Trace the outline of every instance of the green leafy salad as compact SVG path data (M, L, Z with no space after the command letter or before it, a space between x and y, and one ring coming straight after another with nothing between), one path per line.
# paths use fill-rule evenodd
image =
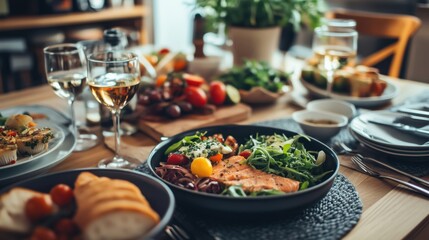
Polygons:
M157 174L165 180L185 188L202 192L225 195L235 197L278 195L305 189L318 183L326 176L333 170L326 171L324 164L327 155L322 151L307 151L302 142L311 141L306 135L297 135L288 137L283 134L263 135L258 134L249 136L245 142L239 145L233 136L223 137L221 133L206 137L206 133L198 133L194 135L188 136L169 146L165 152L166 162L162 162L156 169Z
M322 165L327 157L323 151L316 152L314 151L307 151L299 139L303 138L309 141L311 140L303 135L296 135L290 139L284 135L275 134L273 135L256 135L255 137L251 136L249 140L244 144L240 146L240 151L247 149L251 149L252 151L251 155L246 159L246 163L256 168L265 172L297 180L301 182L300 186L300 190L306 189L316 183L332 171L324 171Z
M249 90L254 87L261 87L275 93L280 92L283 86L288 83L289 79L289 74L274 69L270 67L267 63L263 62L253 61L247 60L242 67L235 67L231 69L228 73L223 74L219 76L219 80L231 85L238 89Z

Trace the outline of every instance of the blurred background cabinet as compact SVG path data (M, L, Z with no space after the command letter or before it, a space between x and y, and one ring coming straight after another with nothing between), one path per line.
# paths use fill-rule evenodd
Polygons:
M65 42L76 42L82 40L94 40L101 39L104 29L118 27L127 32L130 44L144 44L153 42L152 31L152 18L151 12L152 0L30 0L0 0L0 92L6 92L39 85L45 83L43 65L43 57L42 50L44 46Z

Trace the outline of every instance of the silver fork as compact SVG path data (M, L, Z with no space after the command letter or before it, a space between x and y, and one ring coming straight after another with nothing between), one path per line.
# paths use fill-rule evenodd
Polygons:
M335 143L334 148L340 154L344 154L342 153L349 154L354 154L363 160L363 161L368 160L376 163L390 170L398 173L408 177L416 182L417 182L427 187L429 187L429 181L423 179L415 176L406 172L402 171L391 166L376 159L370 157L366 157L362 155L358 152L352 149L343 143L342 142L339 142Z
M171 224L166 227L165 232L172 240L190 240L191 238L186 232L186 231L177 225L175 224Z
M367 165L362 161L362 159L357 156L353 156L351 159L353 163L359 167L362 171L362 172L366 173L371 176L379 178L387 179L398 183L408 187L426 196L427 197L429 197L429 191L423 188L411 183L392 177L391 176L383 175L373 169Z

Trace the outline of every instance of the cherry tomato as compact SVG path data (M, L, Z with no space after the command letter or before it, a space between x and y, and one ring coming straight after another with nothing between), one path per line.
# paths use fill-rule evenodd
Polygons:
M186 58L178 58L174 60L173 65L174 71L178 72L181 71L185 70L185 69L187 66L187 62Z
M188 160L186 156L182 154L178 154L172 153L168 155L167 164L176 165L183 165L188 163Z
M225 102L226 96L226 88L224 83L219 81L212 81L210 85L210 93L211 101L216 105L221 105Z
M211 164L210 160L204 157L198 157L193 160L191 164L191 172L199 177L208 177L212 174L213 170L212 164Z
M170 53L170 50L167 48L163 48L159 50L158 53L158 54L162 55Z
M35 196L31 198L26 202L25 207L25 211L26 215L31 221L35 222L49 215L53 212L53 205L52 200L48 197L44 195L39 195L41 196Z
M71 203L74 197L72 189L68 186L64 184L58 184L51 189L50 194L51 197L54 203L61 207L64 206L65 206Z
M76 224L70 219L66 218L61 218L55 225L55 232L59 234L60 235L66 235L70 236L75 234L78 233L78 228Z
M248 149L247 149L243 150L243 151L239 153L239 155L247 159L250 155L251 155L252 151Z
M161 87L165 82L167 79L167 75L165 74L161 74L163 75L159 75L156 79L156 85L157 87Z
M195 107L202 107L206 105L207 103L207 96L205 92L200 88L198 87L190 86L186 88L185 91L186 98L189 103Z
M7 136L11 136L15 137L17 134L18 133L12 130L11 130L7 132Z
M209 156L210 161L217 163L221 161L223 157L223 154L222 153L218 153L214 155L210 157Z
M184 73L182 76L182 77L186 82L189 85L187 86L191 86L200 87L205 81L203 77L197 75L187 74L189 73Z
M33 240L56 240L57 238L56 234L50 229L45 227L39 226L35 228L32 234L30 239Z

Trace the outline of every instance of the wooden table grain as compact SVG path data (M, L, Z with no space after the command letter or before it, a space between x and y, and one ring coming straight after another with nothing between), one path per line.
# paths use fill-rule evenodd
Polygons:
M341 166L340 172L348 178L355 186L363 203L363 214L359 222L354 229L346 235L344 239L429 239L429 200L421 196L394 184L365 175L347 167ZM49 106L66 113L67 107L66 102L56 97L48 85L0 95L0 109L21 105L39 104ZM88 151L73 153L64 161L52 169L51 172L87 167L93 167L102 158L113 156L112 152L102 144ZM245 124L267 120L288 117L295 111L301 108L292 103L289 93L273 105L255 107L250 118L240 123ZM395 80L400 90L400 94L393 100L393 104L400 103L408 98L416 95L422 90L429 90L429 84L425 84L406 80ZM131 137L124 137L122 141L131 146L152 146L157 143L142 133L138 133ZM341 155L340 159L346 159Z

